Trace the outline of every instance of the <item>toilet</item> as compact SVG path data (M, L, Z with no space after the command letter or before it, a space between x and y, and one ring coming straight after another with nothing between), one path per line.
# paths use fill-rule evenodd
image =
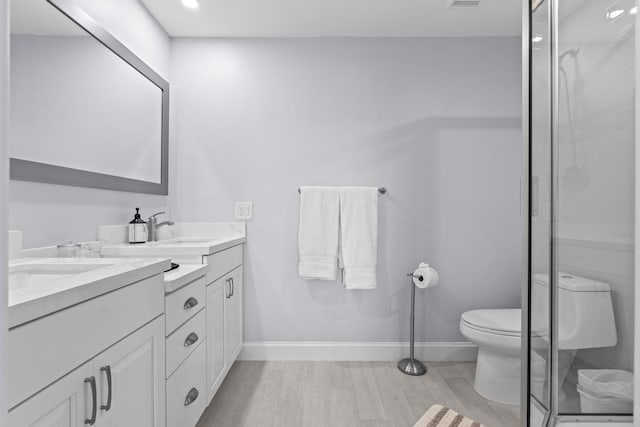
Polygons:
M518 404L520 392L521 352L521 309L484 309L470 311L463 313L460 322L460 331L465 338L478 346L478 353L474 386L477 392L484 397L501 403Z
M464 312L460 320L460 331L465 338L478 346L478 352L474 387L477 393L484 397L497 402L516 405L520 403L521 359L521 309L481 309ZM572 355L579 349L616 346L617 341L616 330L610 288L608 284L566 273L559 273L558 312L558 342L560 350ZM532 330L536 337L548 342L548 313L549 283L547 274L538 274L534 276L532 291L532 306L534 310L531 314ZM566 376L566 371L560 372L561 380Z

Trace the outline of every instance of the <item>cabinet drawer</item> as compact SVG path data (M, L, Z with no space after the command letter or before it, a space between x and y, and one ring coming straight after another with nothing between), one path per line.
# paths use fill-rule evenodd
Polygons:
M243 260L243 245L241 244L225 250L203 257L203 262L209 266L209 271L207 275L207 284L211 283L242 264Z
M166 377L168 378L178 367L200 344L206 337L206 310L200 310L196 315L166 338Z
M191 318L205 306L206 296L205 285L205 278L202 277L166 296L165 300L166 334L169 335L177 328Z
M187 359L171 376L167 381L166 395L167 427L191 427L195 426L206 407L206 346L201 344L195 350ZM190 404L186 400L190 393L197 393L197 397Z

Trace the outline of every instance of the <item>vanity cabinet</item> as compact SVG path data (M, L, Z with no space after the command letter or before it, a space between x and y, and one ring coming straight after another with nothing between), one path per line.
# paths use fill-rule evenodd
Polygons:
M155 427L165 425L165 353L164 344L165 332L163 278L162 273L151 276L37 319L14 327L8 331L8 357L9 427L40 426L80 426L91 425L112 427L129 425Z
M209 265L209 271L207 275L207 341L207 401L210 403L232 365L237 358L242 348L243 340L243 288L242 277L243 245L238 245L214 254L204 257L204 262Z
M228 238L211 238L203 241L198 234L197 227L205 227L210 235L216 231L206 224L198 224L195 229L185 224L187 235L165 240L161 244L133 245L122 243L102 247L102 255L123 257L152 257L169 258L180 263L180 268L164 273L163 309L166 321L165 342L166 360L165 373L167 427L193 427L211 401L243 348L243 277L244 223L241 230L232 229L239 234Z
M105 427L119 427L129 425L154 427L165 425L164 384L164 318L161 316L122 340L36 394L9 412L8 420L11 427L42 426L78 427L83 425Z

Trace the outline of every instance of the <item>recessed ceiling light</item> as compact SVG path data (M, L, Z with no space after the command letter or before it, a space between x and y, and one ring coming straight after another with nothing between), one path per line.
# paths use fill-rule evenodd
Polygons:
M629 13L633 15L637 14L638 8L639 7L636 6L632 7L629 11Z
M182 0L182 3L184 7L191 9L195 9L199 8L199 5L198 0Z

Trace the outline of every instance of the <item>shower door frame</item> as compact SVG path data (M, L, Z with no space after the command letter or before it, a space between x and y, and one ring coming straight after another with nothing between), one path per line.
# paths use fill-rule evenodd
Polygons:
M529 322L530 260L531 223L530 218L530 170L530 137L531 133L530 116L530 109L531 87L530 81L531 49L530 43L531 37L531 22L530 0L522 0L522 131L521 211L522 226L521 231L521 263L522 267L521 312L521 388L520 423L522 427L527 427L529 423L530 411L529 398L530 390L529 363L529 333L530 327Z
M551 126L549 130L551 145L551 165L550 198L551 202L550 235L550 277L549 292L550 358L546 370L549 381L549 409L536 401L534 403L545 416L541 426L553 426L562 422L593 422L626 423L633 422L633 415L559 414L558 365L558 344L555 329L557 325L557 275L556 220L558 212L558 179L559 175L558 154L558 107L559 103L558 90L558 8L559 0L541 0L549 2L551 47L550 51L551 85ZM531 173L533 169L531 152L532 146L531 108L532 46L532 19L531 0L522 0L522 142L521 210L522 214L522 322L521 423L522 427L528 427L531 415L530 376L530 346L531 276L532 202L531 198L533 193ZM636 151L636 212L640 212L640 147ZM638 96L640 89L636 84L636 124L640 124L640 100ZM636 74L640 69L640 42L636 40ZM640 408L640 391L637 386L634 392L634 410ZM636 271L640 271L640 253L636 252ZM640 227L636 227L636 243L640 242ZM635 309L636 327L640 327L640 317ZM634 356L636 367L640 367L640 360ZM634 344L637 353L640 343L636 340ZM636 301L640 301L640 292L636 292ZM640 83L640 76L636 75L636 82ZM640 336L640 331L636 330L636 337ZM634 278L636 285L638 280Z
M533 170L532 109L532 86L531 81L533 73L532 42L532 19L531 0L522 0L522 164L522 195L521 200L522 226L521 245L522 267L522 281L521 298L522 302L521 381L521 423L522 427L528 427L531 415L532 401L542 416L542 422L539 427L554 425L556 420L552 412L553 397L551 393L552 386L547 387L547 399L549 403L549 408L531 397L530 367L531 331L531 283L532 261L531 249L532 239L532 209L536 209L535 205L541 201L532 199L537 192L533 187L535 183L532 174ZM554 249L552 244L554 211L551 211L549 238L550 237L548 254L550 259L550 267L553 267ZM553 336L552 323L554 293L550 285L549 300L549 333L552 342ZM553 376L551 371L556 361L552 359L552 343L550 343L548 350L547 377L550 382ZM552 202L554 195L553 164L549 168L550 180L549 197ZM550 112L549 117L552 126L554 122L555 105L551 96ZM549 128L550 149L553 150L553 129ZM548 23L550 34L554 29L551 12ZM555 52L552 45L550 56ZM550 282L553 275L550 270ZM550 155L552 163L554 156Z

